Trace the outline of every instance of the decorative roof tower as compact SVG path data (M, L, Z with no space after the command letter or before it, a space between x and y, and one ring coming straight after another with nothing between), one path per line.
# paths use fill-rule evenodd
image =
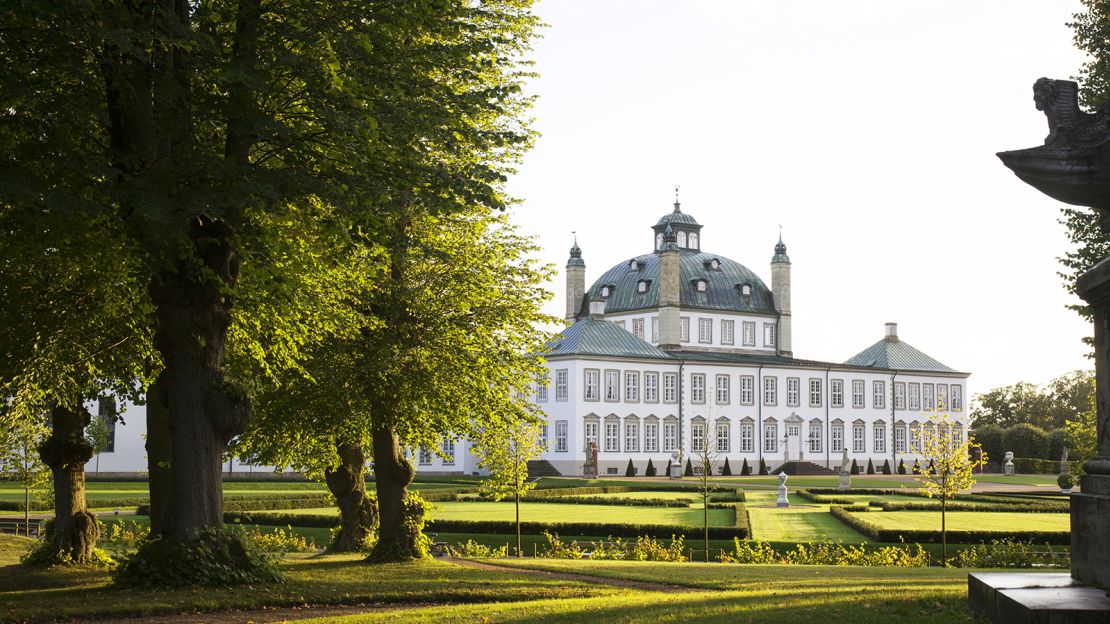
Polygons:
M577 319L582 307L585 290L585 264L582 258L582 253L575 234L574 242L570 250L570 255L566 267L566 319L572 322Z

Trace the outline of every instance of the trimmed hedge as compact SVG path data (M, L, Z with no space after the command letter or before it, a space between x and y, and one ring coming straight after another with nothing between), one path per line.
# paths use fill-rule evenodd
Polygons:
M1004 503L975 505L963 502L951 501L946 506L948 511L1004 512L1043 513L1067 513L1071 510L1068 503L1057 504L1041 503L1022 504L1018 503L1008 504ZM871 506L880 508L885 511L932 511L941 509L941 501L927 502L886 502L872 501Z
M622 493L634 491L634 488L625 486L609 486L601 487L596 487L553 488L545 489L534 489L527 495L532 498L541 498L571 496L603 494L608 493Z
M1015 457L1013 461L1015 468L1015 472L1021 474L1058 474L1060 471L1060 461L1039 459L1021 458ZM1068 461L1072 474L1079 474L1082 464L1080 461Z
M684 508L689 507L689 502L666 499L642 499L620 498L609 498L597 496L561 497L545 497L533 498L529 496L523 496L521 502L568 504L580 504L626 506L665 507ZM474 501L484 501L493 502L493 499L484 498L480 499L470 499Z
M132 507L148 503L148 498L131 498L129 499L107 499L99 500L97 499L87 500L87 505L89 509L98 508ZM24 511L24 501L0 501L0 511ZM53 505L37 500L31 500L29 511L54 511Z
M832 506L829 513L873 541L884 542L941 543L941 534L940 530L923 530L885 529L855 516L850 512L863 511L857 507ZM1062 545L1070 544L1070 531L967 531L947 530L947 539L948 543L988 543L993 540L1005 539Z

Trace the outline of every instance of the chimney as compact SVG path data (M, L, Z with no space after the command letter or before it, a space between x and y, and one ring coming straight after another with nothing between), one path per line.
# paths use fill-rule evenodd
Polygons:
M663 236L663 242L659 252L659 347L666 349L676 349L680 347L680 253L676 242L676 236L669 224Z
M603 301L589 301L589 317L591 318L600 320L605 315L606 302L602 300Z
M889 322L885 324L885 336L886 340L891 341L899 341L897 330L897 323Z

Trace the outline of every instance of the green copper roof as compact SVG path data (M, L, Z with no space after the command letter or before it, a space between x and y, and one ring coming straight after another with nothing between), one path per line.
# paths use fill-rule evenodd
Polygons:
M549 346L547 357L571 355L619 356L640 358L673 359L667 353L638 338L626 329L611 322L592 318L585 318L576 322L559 335Z
M957 372L894 336L885 338L874 344L845 362L845 364L850 365L891 370L926 371L931 372Z
M680 306L716 310L775 314L772 293L756 274L739 263L719 255L691 250L680 250ZM653 253L632 258L608 270L589 289L583 302L582 315L588 313L589 301L606 301L606 314L653 308L659 307L659 255ZM696 282L699 278L706 280L706 291L698 291ZM744 295L739 287L745 284L751 286L751 295ZM639 292L639 281L647 281L646 292ZM601 296L604 286L610 286L610 295L606 298ZM711 268L713 259L718 261L718 269ZM632 261L638 264L633 268Z
M655 226L655 228L659 228L669 224L678 224L695 226L699 226L695 218L691 215L677 211L665 215L659 220Z

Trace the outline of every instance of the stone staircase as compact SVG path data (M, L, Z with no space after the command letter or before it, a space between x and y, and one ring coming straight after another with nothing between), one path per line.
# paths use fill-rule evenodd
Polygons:
M527 462L528 474L528 479L534 479L542 477L556 477L562 475L548 460L532 460Z
M776 474L780 472L784 472L789 475L835 475L839 472L811 462L794 460L785 462L770 472Z

